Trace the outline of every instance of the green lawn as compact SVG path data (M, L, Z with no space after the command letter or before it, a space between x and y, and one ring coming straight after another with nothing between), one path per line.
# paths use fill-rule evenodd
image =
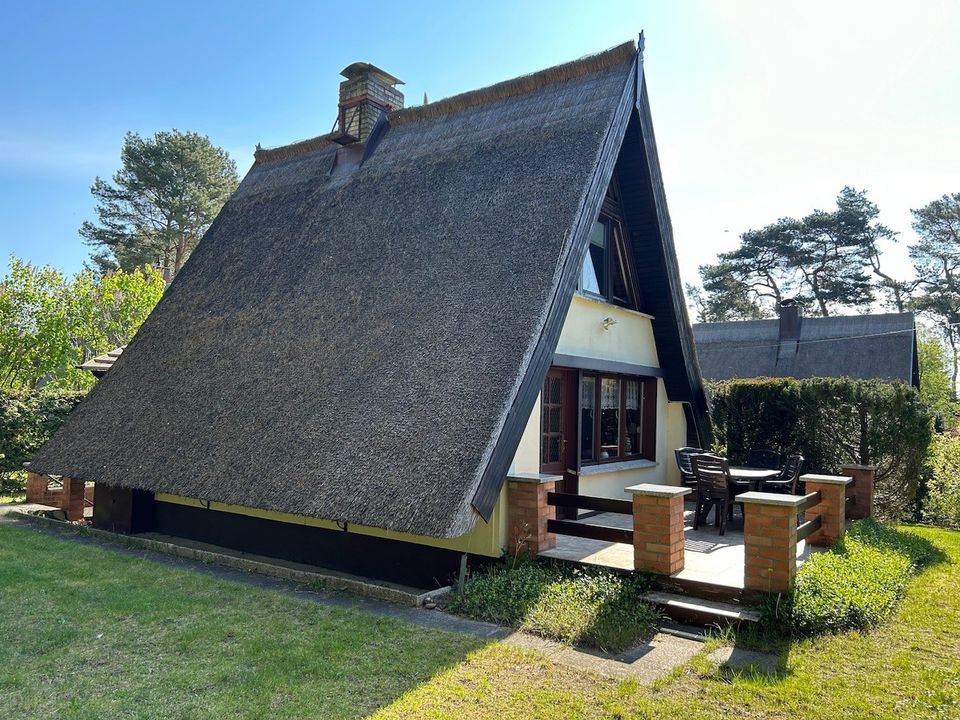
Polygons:
M362 717L456 663L481 644L476 638L429 631L395 620L320 605L276 591L263 590L50 537L33 530L0 525L0 718L99 718Z
M262 717L494 718L749 718L847 717L960 718L960 533L915 529L947 553L948 561L933 566L911 581L910 591L894 620L868 635L848 634L795 643L784 649L784 673L774 677L720 674L702 657L652 688L599 678L550 663L545 657L458 635L430 631L390 619L322 606L305 599L172 568L51 537L32 530L0 525L0 717L158 717L181 718Z

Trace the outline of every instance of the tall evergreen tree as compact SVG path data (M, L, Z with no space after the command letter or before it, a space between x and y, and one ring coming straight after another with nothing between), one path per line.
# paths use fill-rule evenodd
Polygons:
M144 138L135 133L126 133L121 154L121 169L113 176L112 183L97 177L91 189L96 201L97 222L84 222L80 230L87 243L99 249L92 256L93 263L102 271L119 267L129 272L143 265L156 263L176 274L238 184L236 165L226 152L212 144L209 138L195 133L174 131L158 132L151 138Z
M867 197L865 192L846 187L838 195L835 209L829 211L817 210L801 219L783 218L764 228L743 233L740 247L730 252L719 254L717 264L700 266L704 295L701 305L707 309L708 319L745 319L772 314L780 301L791 297L817 315L829 316L841 307L864 308L875 302L875 284L871 276L881 279L877 284L902 310L904 299L904 287L881 270L879 241L895 239L896 234L878 222L879 210Z

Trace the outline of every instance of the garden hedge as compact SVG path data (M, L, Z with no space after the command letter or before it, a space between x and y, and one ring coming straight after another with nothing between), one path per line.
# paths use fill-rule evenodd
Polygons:
M804 472L837 473L843 464L877 465L876 508L881 516L897 518L915 514L914 503L928 447L932 437L932 419L915 388L901 383L830 378L797 379L789 378L758 378L720 382L710 386L711 412L718 449L727 454L733 464L743 463L750 448L769 448L784 453L800 452L806 459Z
M0 479L22 469L41 445L58 429L70 412L85 395L84 391L40 390L0 390Z

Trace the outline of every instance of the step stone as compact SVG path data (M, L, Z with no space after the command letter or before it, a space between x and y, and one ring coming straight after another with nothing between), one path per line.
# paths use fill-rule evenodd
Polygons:
M733 604L656 591L650 591L641 596L644 600L659 607L670 617L679 621L694 622L702 624L728 623L737 624L746 622L755 623L760 621L761 615L758 611Z

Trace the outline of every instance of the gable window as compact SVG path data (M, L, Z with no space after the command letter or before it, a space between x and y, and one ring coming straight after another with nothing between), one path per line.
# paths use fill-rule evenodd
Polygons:
M630 266L624 242L624 235L621 222L614 217L602 215L594 224L590 237L589 247L582 266L579 290L585 294L595 296L615 304L632 309L639 309L630 271Z
M656 425L656 378L583 372L581 380L581 398L580 459L582 465L641 458L655 459Z

